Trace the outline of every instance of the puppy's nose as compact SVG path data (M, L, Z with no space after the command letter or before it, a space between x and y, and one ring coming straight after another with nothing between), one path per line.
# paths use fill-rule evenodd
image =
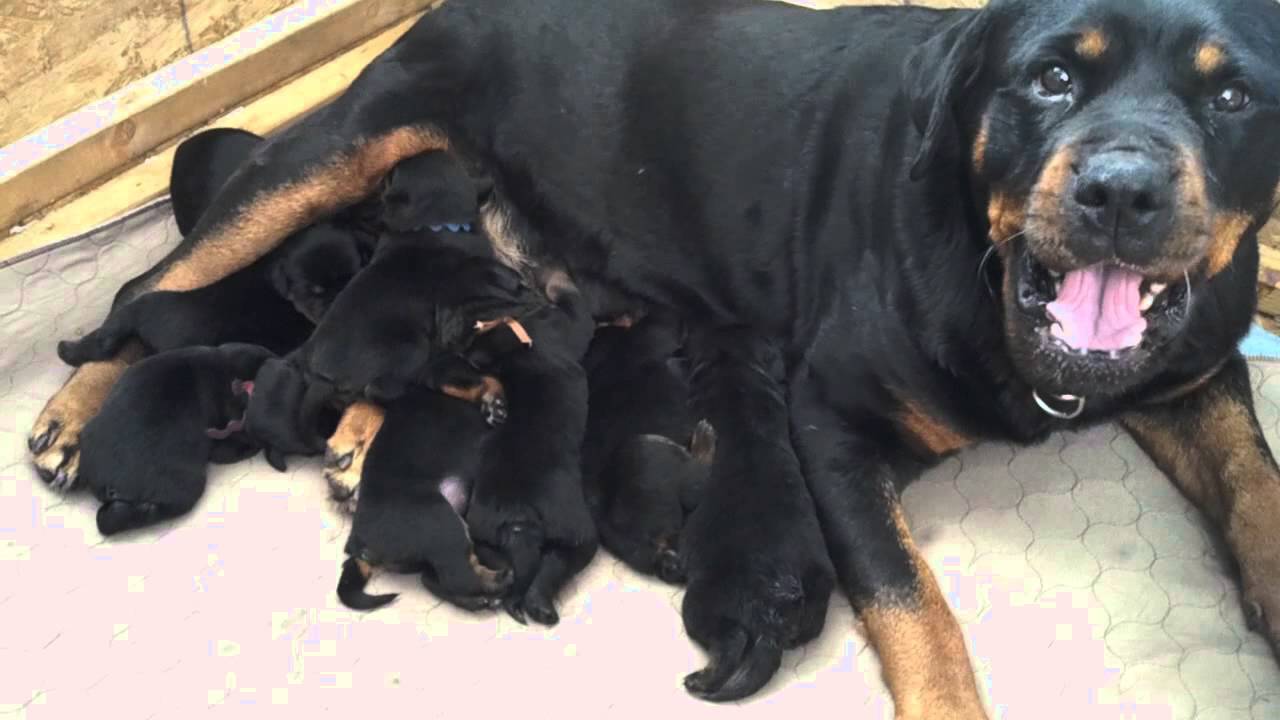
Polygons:
M1132 250L1142 254L1141 249L1169 230L1173 218L1174 174L1167 164L1142 151L1122 149L1105 151L1089 156L1079 165L1072 197L1086 226L1115 240L1118 251Z

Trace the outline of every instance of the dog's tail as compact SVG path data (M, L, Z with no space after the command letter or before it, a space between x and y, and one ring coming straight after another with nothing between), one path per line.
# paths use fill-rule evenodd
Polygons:
M372 574L372 566L354 557L349 557L343 564L342 571L337 588L337 594L340 600L346 607L357 610L372 610L385 606L397 598L399 594L368 595L364 590Z
M99 531L104 537L128 530L144 527L158 522L164 519L164 514L156 504L148 502L138 503L122 500L112 500L102 505L97 513L96 520Z

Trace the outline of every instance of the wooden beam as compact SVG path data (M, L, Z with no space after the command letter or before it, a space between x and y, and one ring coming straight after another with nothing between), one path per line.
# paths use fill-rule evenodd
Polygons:
M23 256L82 233L167 194L173 155L179 138L146 159L98 186L59 205L9 237L0 236L0 262ZM261 134L269 133L337 96L375 58L412 26L420 14L405 20L313 70L274 89L249 103L183 135L210 127L237 127Z
M148 76L0 150L0 233L65 197L130 165L188 130L400 20L430 5L434 0L299 0L287 9Z
M0 148L9 144L79 108L101 98L189 54L196 52L290 5L294 0L116 0L89 2L82 0L0 0L0 74Z

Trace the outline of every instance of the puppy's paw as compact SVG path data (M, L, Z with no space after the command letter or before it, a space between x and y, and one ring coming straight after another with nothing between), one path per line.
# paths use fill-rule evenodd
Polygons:
M382 409L372 404L361 402L351 405L344 414L335 432L328 440L325 453L324 476L329 488L331 497L338 505L340 510L353 515L358 499L358 489L366 455L382 423L383 417Z
M676 551L668 547L659 549L655 564L658 578L669 584L676 585L684 585L687 581L687 573L683 560Z

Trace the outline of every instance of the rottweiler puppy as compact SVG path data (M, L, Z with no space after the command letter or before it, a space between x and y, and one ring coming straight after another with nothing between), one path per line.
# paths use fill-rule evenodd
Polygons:
M690 405L690 390L687 365L677 354L682 344L679 324L654 314L634 322L613 323L597 330L584 360L589 386L589 410L582 455L584 479L587 495L604 547L638 572L657 576L672 584L682 583L686 577L679 549L679 536L705 486L714 452L714 432L707 422L698 422Z
M272 355L264 347L242 344L229 344L221 346L184 348L153 355L130 367L111 391L101 411L85 428L81 436L81 480L102 504L97 515L97 525L103 536L140 528L185 514L196 504L205 489L207 463L232 463L256 453L256 447L239 432L248 400L249 386L260 365Z
M309 382L329 385L338 404L346 404L360 398L386 403L404 394L411 385L428 383L431 359L463 350L475 333L477 322L521 314L546 302L526 286L519 275L499 263L482 234L427 231L421 233L386 235L380 240L371 262L338 297L313 334L295 355ZM483 413L493 422L502 411L497 395L480 398Z
M510 615L522 623L529 619L548 626L559 622L554 600L566 582L590 562L597 547L597 535L584 494L580 458L587 417L587 379L581 363L595 326L586 301L566 273L551 273L541 282L552 303L520 316L517 323L506 323L478 336L471 351L502 380L507 399L507 420L496 432L489 451L483 453L466 519L487 565L510 567L514 572L513 583L502 604ZM513 334L531 340L527 343L512 339Z
M326 440L336 428L340 415L328 402L326 389L307 384L302 372L286 359L273 358L264 362L253 380L253 389L244 418L244 434L263 449L264 455L271 466L282 472L287 470L286 455L310 456L323 453Z
M510 568L488 569L477 557L464 519L481 457L488 452L493 431L469 402L419 385L386 406L384 422L370 448L363 467L359 496L346 549L347 557L338 586L338 596L347 607L369 611L395 600L395 595L368 596L363 590L374 568L421 573L421 581L435 596L464 609L476 611L497 606L513 580Z
M393 232L405 233L429 229L435 231L470 232L479 220L479 207L492 183L474 179L455 154L444 152L429 152L406 158L393 167L386 179L379 200L380 221L385 228Z

